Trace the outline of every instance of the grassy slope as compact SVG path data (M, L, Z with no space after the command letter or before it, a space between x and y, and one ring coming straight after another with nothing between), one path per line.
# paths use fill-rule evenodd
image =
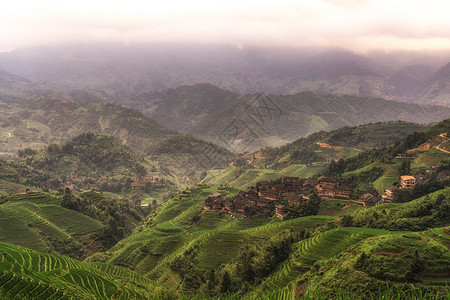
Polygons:
M68 209L64 208L59 205L61 199L47 193L37 192L29 192L22 194L14 194L6 198L9 201L0 205L0 241L20 245L32 249L45 252L49 251L49 245L44 237L48 237L63 240L73 237L79 238L83 235L100 230L104 227L101 223L89 217Z
M399 289L398 293L404 293L403 298L411 298L415 295L420 299L426 299L438 291L445 298L450 292L446 286L450 280L450 275L448 271L450 267L450 252L447 248L450 244L450 227L445 228L434 228L421 232L390 231L382 229L354 227L341 227L326 231L306 240L298 242L294 247L289 259L279 266L277 271L268 277L266 281L255 290L252 297L256 298L267 295L275 299L287 299L305 292L311 296L328 298L336 296L336 291L343 290L351 292L347 297L356 298L378 297L379 287L389 279L392 288L384 288L386 293L395 288ZM375 211L380 214L391 215L393 219L405 218L410 209L430 197L434 198L441 194L450 197L450 187L406 203L393 203L376 206L368 210L352 212L356 217ZM424 267L417 275L416 281L404 288L405 276L415 249L419 254L420 260ZM362 270L354 265L362 252L374 254L374 258L368 264L367 270ZM414 290L410 290L411 286L422 289L422 293L430 293L422 298ZM386 260L381 259L386 256Z
M399 174L398 169L403 160L411 160L411 171L413 174L423 172L428 169L435 167L445 160L450 158L450 154L445 148L449 142L449 140L444 133L444 135L439 133L448 131L448 121L444 121L429 128L428 131L435 134L426 142L415 149L410 149L406 152L409 158L395 158L388 162L383 162L379 160L373 163L364 166L355 170L343 173L342 176L358 175L358 173L369 170L375 167L384 169L384 174L372 183L379 193L383 194L386 188L390 187L394 183L400 181L400 176L404 174Z
M324 232L311 238L302 241L294 245L292 253L288 260L279 266L276 272L269 276L255 291L253 296L257 298L263 295L269 295L275 299L279 297L292 297L296 289L296 280L310 270L316 262L326 260L331 258L361 241L370 237L388 234L389 232L385 230L360 228L339 228Z
M20 189L24 189L24 191L26 187L22 185L6 181L2 180L0 180L0 196L6 196L10 194L11 193L13 193Z
M38 172L42 172L54 179L64 177L68 178L73 177L88 177L99 178L103 176L110 178L125 176L131 177L138 176L135 170L138 165L148 170L152 166L129 148L116 139L110 136L89 134L90 133L76 136L68 142L64 144L62 148L57 147L44 149L35 154L22 158L21 162L29 167L36 169Z
M305 92L292 95L270 95L269 104L273 102L280 108L267 117L262 117L259 123L251 118L258 113L254 111L258 103L254 104L255 95L248 95L241 98L229 108L212 115L195 127L195 133L201 136L220 136L222 130L236 118L250 127L249 133L240 132L239 141L233 140L227 141L228 145L216 141L221 145L234 147L241 152L248 150L253 151L260 148L271 146L264 139L270 136L276 136L283 140L294 140L322 130L328 131L343 127L370 123L391 121L401 119L406 121L422 123L435 122L448 116L445 110L438 113L432 112L435 108L426 111L418 106L413 107L395 102L378 99L360 98L349 96L341 96L319 95L312 93ZM259 110L261 114L268 114L263 110ZM432 115L436 119L429 119Z
M376 162L358 169L343 174L343 176L356 175L363 171L367 171L374 167L376 167L384 169L384 174L372 183L377 191L381 194L394 183L400 181L400 176L404 174L399 174L398 169L403 159L393 159L390 163ZM414 151L411 166L411 171L414 173L422 172L425 170L438 165L442 161L450 158L450 154L438 150L434 148L430 148L429 150Z

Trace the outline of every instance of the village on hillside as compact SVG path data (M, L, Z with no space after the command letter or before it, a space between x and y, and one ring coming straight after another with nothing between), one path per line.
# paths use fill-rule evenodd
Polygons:
M212 194L204 201L203 211L220 211L227 214L250 216L262 215L269 216L275 216L282 220L288 216L289 209L301 205L305 205L313 194L317 195L322 201L329 199L340 199L362 204L365 208L369 208L379 204L392 202L395 189L411 189L418 183L422 183L427 179L427 175L419 174L415 176L405 175L400 176L399 187L393 186L385 190L385 194L381 196L376 190L364 191L359 191L355 194L357 186L357 182L347 182L339 178L328 178L322 176L316 179L309 178L289 177L284 177L280 180L274 182L264 181L257 182L256 187L249 188L245 191L240 191L233 197L226 197L217 192ZM446 179L450 177L450 171L446 170L438 173L438 179Z

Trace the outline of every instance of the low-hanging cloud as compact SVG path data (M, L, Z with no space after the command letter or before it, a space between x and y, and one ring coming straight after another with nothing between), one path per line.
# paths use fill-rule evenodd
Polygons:
M186 1L175 0L161 1L129 1L120 3L113 1L65 1L44 0L40 1L12 1L8 4L3 4L0 21L0 51L39 44L74 42L109 41L125 43L164 42L228 43L243 44L306 46L322 46L345 47L360 51L372 49L394 50L405 49L450 49L450 20L446 14L450 8L450 2L440 0L434 1L400 0L396 1L376 0L347 0L247 1L243 2L234 0L225 2L200 0Z

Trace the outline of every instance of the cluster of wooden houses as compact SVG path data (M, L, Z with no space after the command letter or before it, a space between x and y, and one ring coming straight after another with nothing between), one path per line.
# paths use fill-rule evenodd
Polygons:
M344 182L336 178L332 178L320 177L316 180L310 179L303 179L296 177L283 177L280 183L274 184L267 181L262 181L257 183L255 188L250 188L245 191L240 191L233 197L225 197L219 193L212 194L205 200L203 208L206 211L221 211L228 214L239 214L244 215L249 213L244 210L251 210L251 214L258 214L271 215L274 213L278 218L282 219L286 217L288 211L288 207L305 203L309 198L311 191L315 189L322 200L332 198L349 199L354 192L357 183L348 182ZM359 198L350 201L361 203L366 207L370 207L380 203L381 198L376 191L366 191L360 193Z
M211 194L204 202L204 210L209 211L223 211L224 213L239 214L246 214L246 208L252 211L252 214L257 214L272 215L276 204L281 200L284 200L291 205L298 205L307 201L309 193L314 189L314 181L307 179L301 179L297 177L284 177L280 183L272 185L267 181L262 181L257 183L256 188L250 188L245 191L240 191L233 198L225 197L218 193Z
M350 183L345 183L340 180L336 178L319 177L316 187L318 195L323 199L332 198L342 198L349 199L351 195L352 195L357 184L352 182Z

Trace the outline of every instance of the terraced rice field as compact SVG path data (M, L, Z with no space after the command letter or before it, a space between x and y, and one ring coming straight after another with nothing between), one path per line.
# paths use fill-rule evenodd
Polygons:
M232 167L225 169L208 171L208 174L202 182L211 185L222 185L227 184L240 189L245 189L250 186L254 186L258 181L269 180L274 180L283 176L287 176L310 177L322 170L325 164L321 163L315 163L309 166L298 164L294 164L285 168L280 170L270 169L251 169L242 174L238 177L236 177L236 169Z
M153 286L152 281L144 276L126 269L111 265L99 263L84 263L67 257L51 254L37 253L26 248L0 242L0 292L9 298L21 298L25 296L40 299L131 299L145 299Z
M89 217L68 209L63 208L57 204L59 199L45 193L35 192L37 193L16 194L7 198L8 202L0 205L0 241L21 245L39 251L47 251L47 247L41 236L46 235L55 238L65 239L75 234L83 234L99 230L105 227L101 223Z
M219 213L215 212L203 212L201 215L200 219L194 226L189 229L189 231L207 230L211 230L216 229L221 226L225 225L232 221L231 217L227 215L220 215Z
M241 232L257 237L265 237L267 238L283 230L293 228L294 230L309 229L316 227L318 225L323 225L328 221L333 220L337 217L331 216L322 216L318 215L314 216L302 217L281 222L279 221L274 221L268 224L256 227L243 230Z
M158 237L146 240L138 241L131 243L132 242L127 242L124 247L117 247L120 249L115 255L111 263L127 266L133 266L143 272L148 272L151 270L162 260L176 252L179 248L183 246L184 238L178 235L171 235L164 237Z
M321 215L330 215L341 216L345 214L351 213L361 209L363 209L363 204L351 202L347 200L341 200L327 199L326 201L322 201L320 206L319 213Z
M376 180L373 184L375 188L378 192L380 195L384 194L385 189L389 187L395 182L399 180L399 175L397 170L399 165L395 164L397 165L385 165L384 170L385 168L385 174Z
M8 196L7 200L10 202L25 201L36 204L58 204L61 202L60 198L40 191L29 191L31 192L13 194L9 196Z
M432 148L419 154L418 158L414 160L416 161L415 162L425 165L430 166L435 166L439 164L442 160L447 159L449 158L450 154L444 152L437 149Z
M270 276L260 289L258 289L256 295L266 294L270 294L272 299L292 299L292 294L295 288L293 283L297 277L310 270L314 263L321 260L329 259L347 249L351 246L369 237L380 235L388 234L390 231L384 230L361 228L338 228L323 233L302 241L296 244L294 254L279 267L277 272Z
M2 195L7 196L8 194L16 192L18 189L22 189L25 190L25 186L18 184L13 183L2 180L0 180L0 195Z
M231 231L224 231L213 234L210 238L206 240L204 244L204 248L200 250L198 257L199 265L206 268L217 268L222 264L226 262L231 261L237 254L239 250L248 240L248 236Z
M197 193L188 195L183 197L183 200L177 200L177 198L173 198L164 204L160 212L154 220L156 223L160 223L173 220L177 222L187 219L201 211L200 207L203 202L206 198L209 193L204 192L204 195L198 194Z

